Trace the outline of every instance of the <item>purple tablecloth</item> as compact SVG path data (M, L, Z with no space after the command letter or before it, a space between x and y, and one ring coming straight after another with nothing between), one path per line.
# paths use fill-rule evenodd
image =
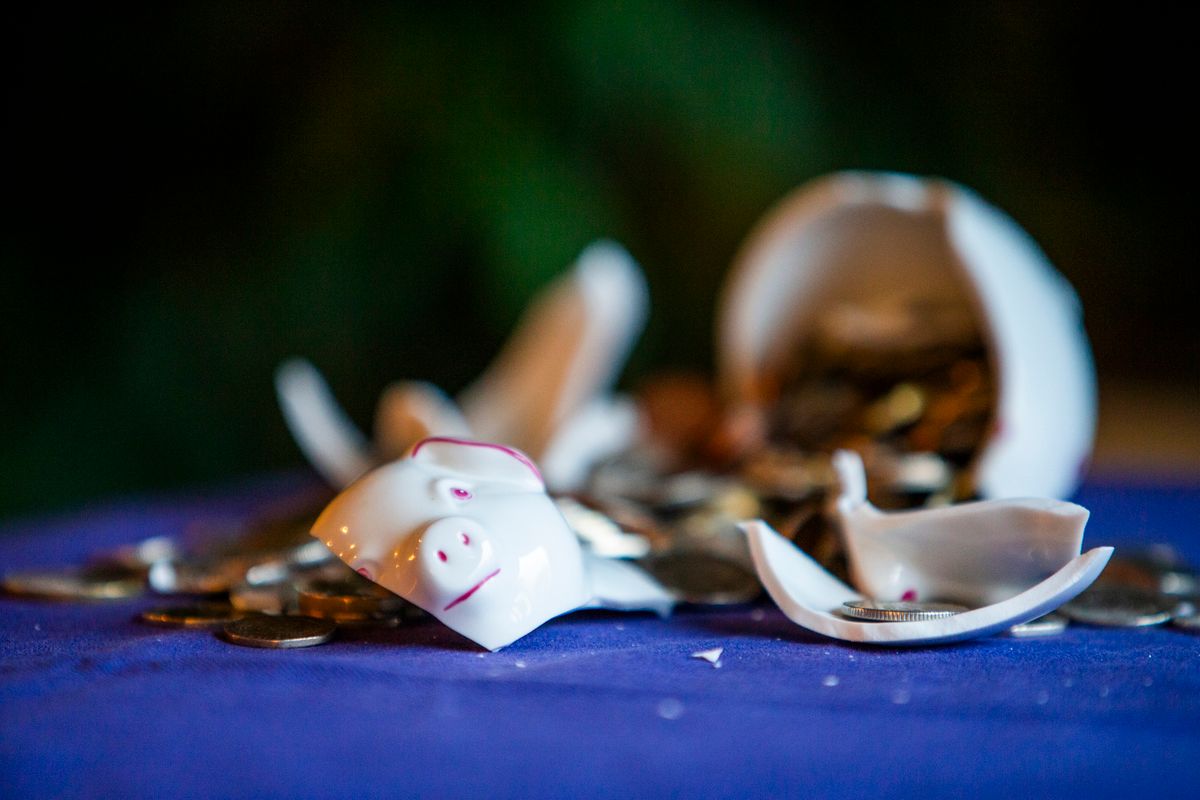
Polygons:
M486 653L433 622L396 630L346 632L330 645L288 652L234 647L205 632L147 627L134 617L161 598L80 606L0 597L0 795L6 797L581 797L609 796L664 797L1200 797L1200 637L1168 628L1120 631L1073 626L1061 637L1039 640L1000 638L942 647L889 649L845 645L808 635L768 604L719 611L686 610L665 621L643 614L579 613L552 622L499 653ZM97 550L153 535L178 533L198 519L227 519L262 513L264 500L283 505L313 490L309 478L264 479L234 493L113 504L61 518L12 523L0 535L0 567L11 569L78 562ZM1200 563L1200 489L1091 484L1077 498L1094 511L1085 543L1121 545L1167 541ZM697 650L725 647L722 669L688 656Z

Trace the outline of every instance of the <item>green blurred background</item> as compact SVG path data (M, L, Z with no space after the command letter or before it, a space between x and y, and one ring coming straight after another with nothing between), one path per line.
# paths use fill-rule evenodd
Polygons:
M162 4L149 10L25 8L10 23L5 86L7 212L0 275L3 375L0 393L0 516L66 507L104 496L226 480L301 463L273 401L271 370L285 356L304 353L324 371L347 408L365 426L381 387L398 378L430 378L452 392L480 371L511 328L526 300L595 236L616 237L643 263L652 290L652 320L625 376L626 385L662 366L710 368L714 296L740 240L769 205L802 181L843 167L881 168L945 176L969 185L1013 215L1036 237L1081 294L1103 384L1130 398L1129 386L1191 409L1200 380L1196 279L1190 239L1195 207L1188 176L1196 141L1180 118L1194 98L1192 28L1166 6L1104 11L1091 4L926 4L581 2L504 7L251 3Z

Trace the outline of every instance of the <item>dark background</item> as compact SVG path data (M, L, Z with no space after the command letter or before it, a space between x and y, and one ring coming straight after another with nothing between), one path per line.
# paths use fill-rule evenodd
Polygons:
M772 4L584 1L505 7L236 3L181 4L133 12L108 6L23 8L6 28L4 183L9 200L1 251L0 514L33 512L118 493L217 481L300 463L274 404L270 375L279 359L304 353L324 371L348 410L366 425L379 390L393 378L430 378L453 392L480 370L504 338L529 296L597 235L621 240L646 269L652 292L652 319L626 374L627 385L661 366L710 368L714 296L740 240L765 209L799 182L840 168L878 168L944 176L973 187L1025 225L1080 292L1104 390L1126 398L1132 386L1191 410L1200 394L1193 190L1195 131L1181 120L1194 104L1195 34L1177 11L1144 3L1107 11L1091 4ZM1126 425L1137 447L1138 408Z

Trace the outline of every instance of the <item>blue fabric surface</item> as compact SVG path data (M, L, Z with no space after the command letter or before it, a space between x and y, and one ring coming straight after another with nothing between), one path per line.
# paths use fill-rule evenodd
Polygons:
M55 604L0 597L0 795L6 797L349 797L1007 797L1197 797L1200 793L1200 637L1167 628L1131 631L1073 627L1060 637L1038 640L993 639L949 646L902 650L843 645L804 633L768 604L717 611L686 610L665 621L643 614L579 613L554 621L497 654L485 653L433 621L399 630L342 632L333 644L291 652L228 646L207 632L151 628L134 618L162 598L89 605ZM159 534L179 534L195 521L261 514L266 499L280 508L313 492L308 480L277 477L229 494L122 503L58 518L12 523L0 537L0 565L7 569L76 563L97 550ZM1085 545L1173 542L1193 561L1200 561L1200 489L1092 483L1077 498L1093 511ZM725 648L721 670L689 655L717 645Z

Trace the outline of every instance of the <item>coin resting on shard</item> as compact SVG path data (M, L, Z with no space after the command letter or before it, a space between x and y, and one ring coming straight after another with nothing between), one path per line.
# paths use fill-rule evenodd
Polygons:
M538 467L521 452L505 446L449 437L431 437L416 443L405 457L370 472L337 496L316 521L312 534L362 575L420 607L457 632L493 651L509 644L554 617L584 607L651 610L667 613L673 600L660 586L634 565L588 556L545 489Z
M836 503L836 515L858 590L846 586L762 521L743 523L758 574L773 600L794 623L818 633L842 640L897 645L940 643L987 636L1042 616L1077 596L1097 578L1112 554L1112 547L1101 547L1079 554L1087 511L1072 503L1042 499L989 500L937 508L886 513L873 507L866 498L862 462L855 453L840 450L834 457L841 487ZM862 622L842 617L845 605L858 605L864 593L881 601L950 600L973 606L970 610L938 618L895 622Z

